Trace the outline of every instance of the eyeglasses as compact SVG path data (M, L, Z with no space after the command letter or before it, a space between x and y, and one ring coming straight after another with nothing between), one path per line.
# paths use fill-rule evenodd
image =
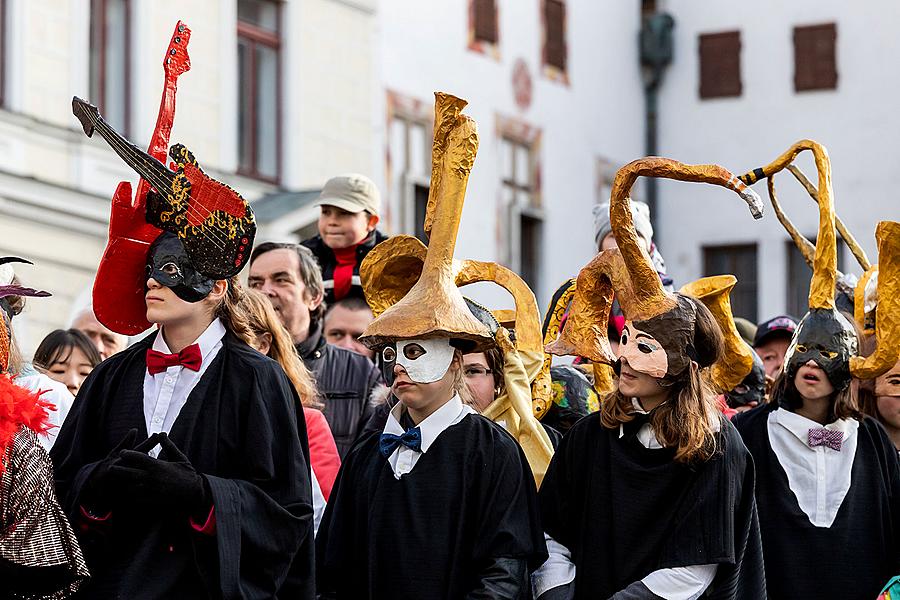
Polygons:
M467 378L474 378L493 374L493 370L477 366L465 367L464 373Z

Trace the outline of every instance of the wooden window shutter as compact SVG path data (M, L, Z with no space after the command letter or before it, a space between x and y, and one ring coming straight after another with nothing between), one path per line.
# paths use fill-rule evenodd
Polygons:
M496 0L473 0L474 32L474 39L478 41L494 44L498 43L498 29Z
M741 96L742 86L740 67L741 40L739 31L734 31L710 34L700 34L699 43L700 99Z
M795 60L794 79L795 91L836 89L837 83L836 58L836 23L799 27L794 27L794 54Z
M562 71L566 71L567 61L567 56L565 36L565 4L563 0L545 0L545 63Z

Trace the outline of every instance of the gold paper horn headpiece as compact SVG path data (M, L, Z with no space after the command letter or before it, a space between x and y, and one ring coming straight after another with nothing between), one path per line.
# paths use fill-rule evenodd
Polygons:
M391 238L375 246L360 265L360 277L367 300L376 317L398 302L410 291L422 272L427 250L420 240L411 236L402 235ZM514 313L516 336L515 349L522 354L539 355L544 358L539 309L534 294L520 276L503 266L495 263L470 260L453 260L453 282L458 287L480 282L493 282L504 288L512 295L516 307ZM549 364L535 375L531 384L535 415L540 417L545 413L551 400Z
M545 347L551 354L584 356L593 362L612 364L615 360L606 335L607 322L614 290L625 315L629 320L642 321L664 313L675 307L677 301L673 295L665 291L644 244L638 241L630 208L629 191L639 176L658 177L684 181L715 184L733 190L746 202L755 218L762 217L762 201L756 193L749 189L729 171L718 165L688 165L671 159L659 157L647 157L632 162L618 170L614 181L610 202L610 221L619 248L599 253L578 275L570 318L559 339Z
M770 178L769 188L771 196L774 189L771 183L771 176L786 168L801 151L809 150L813 153L818 174L818 187L819 223L817 241L813 261L813 274L810 286L809 301L809 309L835 309L835 286L837 282L837 260L835 222L830 160L826 148L817 142L810 140L800 140L770 164L747 173L739 178L745 183L751 185L763 178Z
M875 353L866 358L854 357L850 358L850 369L852 374L859 379L873 379L887 371L897 362L900 351L900 223L891 221L881 221L876 228L876 237L878 248L878 279L877 290L878 300L875 329L877 344Z
M449 94L435 93L435 116L431 184L426 210L425 227L429 242L420 277L404 297L385 311L370 324L360 338L367 346L375 347L394 340L426 338L448 338L468 340L476 348L482 348L493 342L489 329L472 315L455 284L453 276L453 258L468 178L475 159L478 143L476 124L472 119L461 114L466 102Z
M710 375L714 386L722 393L731 391L744 380L753 367L753 351L741 337L734 322L730 301L730 293L738 280L732 275L719 275L699 279L682 287L680 293L698 298L709 309L723 334L725 351L720 360L713 364Z

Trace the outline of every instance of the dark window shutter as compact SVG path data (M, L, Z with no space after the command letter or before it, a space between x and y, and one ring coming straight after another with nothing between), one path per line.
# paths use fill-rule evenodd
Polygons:
M742 86L740 68L740 59L741 43L739 31L699 35L700 99L741 96Z
M725 274L733 274L738 281L730 296L732 308L733 316L746 318L753 322L757 322L758 315L757 296L758 291L757 274L757 248L756 244L729 246L712 246L703 248L705 276Z
M562 71L566 71L567 56L565 38L565 5L563 0L545 0L545 63Z
M801 91L831 89L836 89L837 83L836 58L836 27L834 23L800 27L794 27L794 46L795 68L794 81L795 91Z
M474 40L495 44L498 42L498 32L496 0L473 0L474 20Z

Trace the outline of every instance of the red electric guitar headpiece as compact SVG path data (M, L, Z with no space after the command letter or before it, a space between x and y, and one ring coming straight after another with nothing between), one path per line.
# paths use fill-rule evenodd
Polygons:
M213 279L226 279L238 273L249 259L256 228L253 213L249 205L236 191L206 175L200 168L191 152L178 143L169 150L174 172L164 164L174 116L177 77L191 68L187 49L191 31L179 20L164 59L165 83L156 126L148 152L142 150L115 131L102 117L96 107L78 98L73 98L73 111L89 138L96 131L141 178L134 201L129 182L120 182L112 201L108 243L99 267L93 290L93 307L98 320L113 331L129 335L136 335L152 326L146 319L145 290L147 257L150 245L164 231L176 233L197 271Z

